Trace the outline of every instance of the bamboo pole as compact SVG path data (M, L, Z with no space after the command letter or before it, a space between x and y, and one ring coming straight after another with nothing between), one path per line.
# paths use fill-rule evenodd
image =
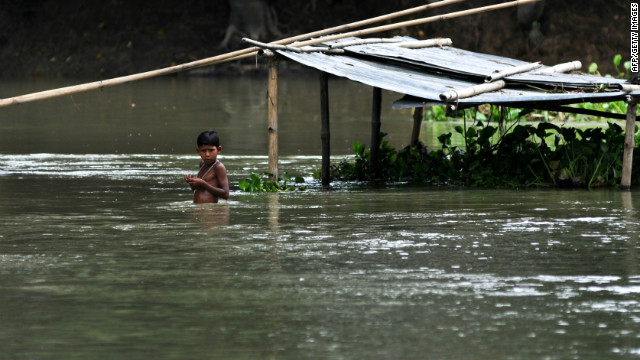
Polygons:
M330 123L328 79L328 74L325 72L320 72L320 95L321 117L321 131L322 153L321 182L323 187L330 186Z
M485 82L491 82L505 78L509 76L531 71L536 69L542 66L540 62L534 62L536 63L531 63L502 70L497 70L492 73L485 78Z
M577 70L579 70L582 66L581 62L576 60L571 62L558 64L554 66L543 69L537 72L538 73L543 73L541 74L550 73L563 73L572 71Z
M268 111L268 132L269 136L268 143L268 169L270 180L274 181L278 181L278 116L278 61L277 58L270 60L268 75L268 99L267 103Z
M640 90L640 85L631 84L625 83L621 83L623 84L619 84L618 86L622 91L627 92L631 92Z
M258 47L262 49L258 51L258 55L262 55L265 50L275 51L276 50L284 50L293 52L298 53L319 52L323 52L335 54L343 54L345 50L337 48L332 48L329 46L305 46L299 47L288 45L282 45L278 44L266 43L261 42L247 38L243 38L241 41Z
M424 107L417 107L413 109L413 124L410 142L410 146L416 146L419 142L420 134L421 130L421 126L424 114Z
M422 48L440 46L440 47L447 46L452 46L452 40L449 38L437 38L439 39L419 40L421 41L404 42L396 44L392 44L392 46L403 48L417 49Z
M329 45L330 48L335 49L340 49L346 47L360 45L372 44L385 43L398 43L402 42L402 39L396 39L374 38L369 38L367 39L361 39L349 41L346 41Z
M370 169L376 179L379 178L380 170L378 165L380 142L381 118L381 99L382 95L381 88L375 87L373 88L372 105L371 132L370 163Z
M186 71L227 61L244 59L255 55L260 49L259 47L251 47L195 61L165 68L104 80L33 93L4 99L0 99L0 107L72 94L86 91L102 89L106 87L122 84L134 81ZM349 30L402 16L413 14L422 11L464 1L465 0L444 0L433 3L399 11L367 19L295 36L272 42L272 44L286 44L298 41Z
M488 92L500 90L506 86L506 83L502 80L498 80L498 81L471 86L463 89L457 90L451 90L446 92L439 95L441 101L453 101L469 97Z
M315 44L347 37L354 37L392 30L400 28L414 26L423 24L433 22L451 19L464 16L476 14L488 11L498 10L529 3L541 1L542 0L515 0L513 1L494 5L490 5L482 7L439 15L385 25L359 30L339 34L331 35L320 38L303 41L295 44L298 46L313 45Z
M626 190L630 189L632 172L633 152L635 143L634 140L634 134L636 118L637 104L637 100L633 98L627 103L627 113L625 131L625 136L623 158L623 166L620 186L622 190Z

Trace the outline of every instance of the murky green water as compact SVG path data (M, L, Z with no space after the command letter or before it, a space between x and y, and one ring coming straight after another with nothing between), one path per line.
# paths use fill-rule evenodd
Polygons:
M282 108L280 170L308 177L309 191L274 194L248 194L237 191L238 180L266 169L263 97L262 80L227 81L219 90L211 79L165 79L74 97L53 100L0 110L0 359L207 359L303 358L386 359L640 359L640 243L639 191L485 190L397 186L373 188L335 186L332 191L323 191L308 176L320 167L318 110L313 89L294 79L284 87L300 101ZM181 175L194 172L199 162L192 145L194 134L207 127L219 128L224 139L223 157L233 186L230 201L195 207ZM332 132L336 154L347 154L353 140L368 142L370 90L338 83L334 85L361 100L336 106ZM408 139L412 121L406 113L389 112L388 131L399 144Z

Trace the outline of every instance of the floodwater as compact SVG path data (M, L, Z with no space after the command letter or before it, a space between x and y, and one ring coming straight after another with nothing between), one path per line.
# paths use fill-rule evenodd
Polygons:
M281 84L280 171L305 177L309 190L284 193L239 193L237 181L267 169L265 83L262 78L162 78L88 93L0 109L0 358L13 359L391 359L640 359L640 216L640 192L561 190L486 190L396 185L381 187L337 184L325 191L309 176L320 167L318 78L284 78ZM193 141L198 132L209 127L220 130L223 146L221 160L228 169L232 189L229 201L195 206L181 176L198 170ZM369 142L370 88L331 80L332 150L339 161L354 141ZM408 140L412 123L410 112L387 109L400 95L384 93L383 130L396 148ZM0 85L0 98L65 85L56 81Z

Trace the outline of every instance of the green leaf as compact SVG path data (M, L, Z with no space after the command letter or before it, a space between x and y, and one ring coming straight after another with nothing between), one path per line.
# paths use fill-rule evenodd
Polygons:
M476 127L472 127L468 128L466 133L467 137L467 138L471 138L476 136L477 132L475 128Z
M600 150L605 153L608 152L609 148L608 144L604 142L601 142L600 145Z
M353 150L356 155L362 156L365 148L365 146L359 142L356 141L353 146Z
M617 68L620 64L622 59L622 56L619 54L618 54L614 56L613 61L614 64Z
M598 65L595 63L591 63L588 69L588 72L592 74L596 73L598 69Z
M245 179L242 179L238 184L239 188L243 191L246 192L250 192L251 190L251 184L249 180Z

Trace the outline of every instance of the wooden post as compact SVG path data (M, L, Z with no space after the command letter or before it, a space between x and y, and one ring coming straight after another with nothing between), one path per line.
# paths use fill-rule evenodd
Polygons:
M410 144L412 147L418 145L421 130L421 126L424 112L424 107L415 107L413 114L413 125Z
M380 142L381 116L381 89L374 86L373 91L372 109L371 130L371 137L370 160L370 169L377 178L379 174L378 162Z
M274 59L269 62L268 81L268 131L269 135L268 146L268 171L270 175L270 180L274 181L278 181L279 177L278 176L278 60Z
M623 159L623 166L621 184L621 189L625 190L629 190L631 185L632 161L633 159L633 152L635 144L634 135L637 106L637 100L633 98L627 104L627 112L625 132L625 137Z
M329 186L330 182L330 122L329 109L328 86L328 74L324 72L321 72L320 77L320 94L321 116L321 131L322 153L321 183L324 187Z

